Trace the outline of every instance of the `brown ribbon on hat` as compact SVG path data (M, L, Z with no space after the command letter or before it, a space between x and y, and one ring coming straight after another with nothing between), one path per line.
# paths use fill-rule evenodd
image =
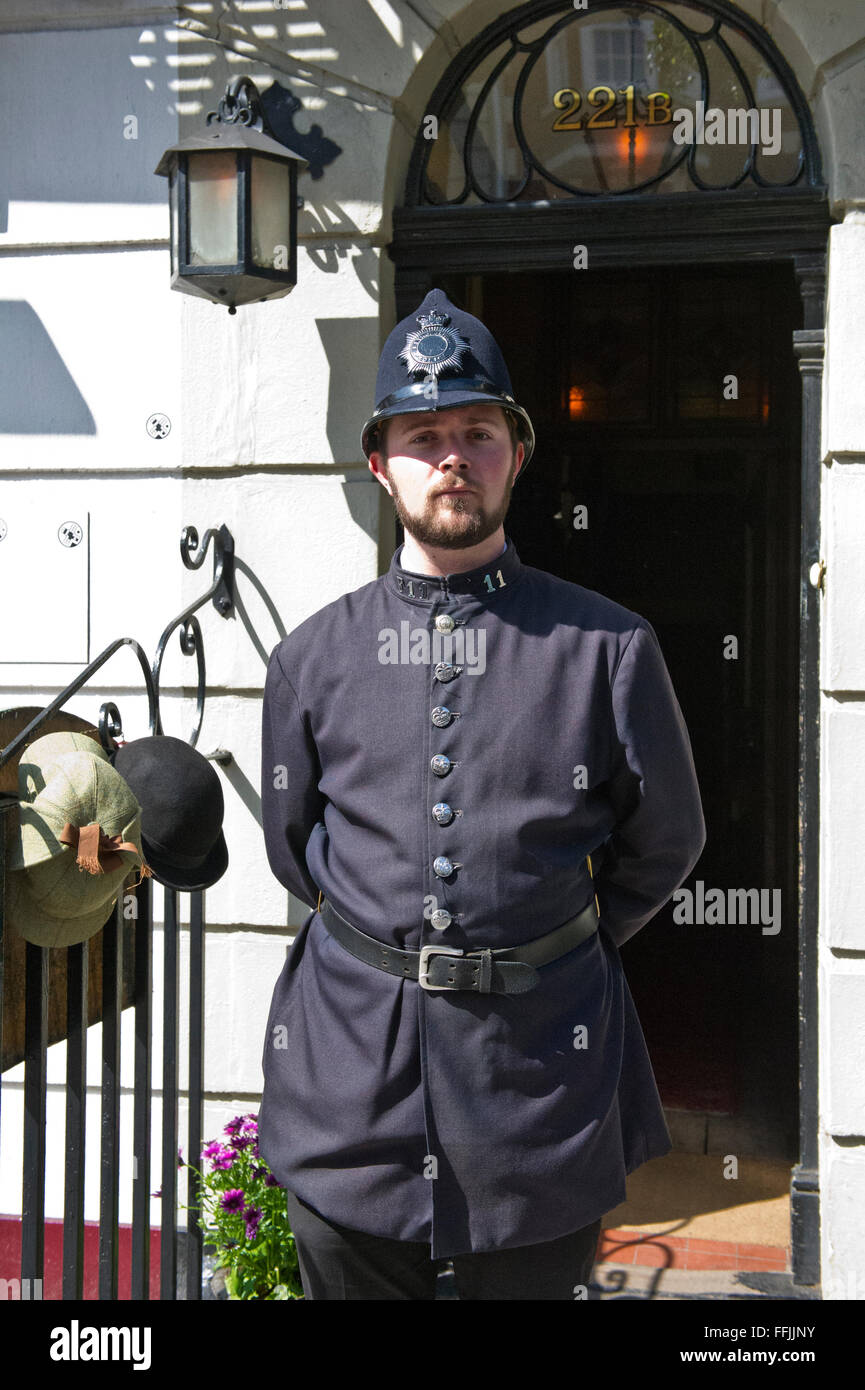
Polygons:
M109 837L101 829L97 822L79 828L67 821L58 838L60 842L77 850L77 864L80 870L94 875L124 867L124 862L117 851L130 851L140 858L140 851L134 843L123 841L119 834ZM151 869L142 861L141 877L151 876Z

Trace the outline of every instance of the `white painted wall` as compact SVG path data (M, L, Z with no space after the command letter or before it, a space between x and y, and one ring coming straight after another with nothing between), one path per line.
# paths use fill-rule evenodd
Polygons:
M865 876L861 846L865 821L865 558L865 380L861 327L865 306L865 211L852 210L832 229L829 255L827 342L824 390L822 518L826 570L821 629L821 917L819 982L820 1040L820 1140L823 1296L829 1299L865 1299L865 991Z

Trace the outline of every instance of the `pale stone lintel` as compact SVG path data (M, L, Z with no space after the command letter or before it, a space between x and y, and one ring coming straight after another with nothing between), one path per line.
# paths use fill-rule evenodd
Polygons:
M865 36L841 50L818 66L815 84L815 96L821 91L825 84L829 83L845 72L861 63L865 57Z
M176 27L177 5L152 4L106 3L80 0L72 13L67 0L44 0L38 5L29 0L20 0L17 5L6 3L5 8L7 12L0 20L0 32L10 33L67 30L73 31L130 27Z
M456 57L462 46L459 38L450 22L440 16L426 0L403 0L407 8L411 10L428 28L440 38L451 57Z
M146 26L156 26L185 31L212 42L244 58L261 62L273 69L327 90L331 96L340 96L364 106L372 106L392 115L394 102L389 95L297 58L254 37L242 26L226 23L221 17L210 23L185 6L146 5L126 6L110 5L77 6L73 16L59 4L43 4L38 14L22 14L0 19L0 32L29 32L43 30L76 30Z
M120 468L114 462L102 465L97 458L87 463L86 476L90 478L125 480L157 479L223 479L228 476L251 478L257 475L348 476L347 481L375 484L367 460L343 461L264 462L256 460L205 465L185 465L167 464L163 467L135 466ZM60 462L54 467L50 460L42 459L31 466L0 467L0 478L8 483L38 476L52 479L81 480L82 467L71 468Z
M15 254L19 255L66 252L87 252L95 254L106 251L140 251L168 249L170 245L169 238L148 238L139 240L133 239L64 241L35 241L23 243L5 243L0 239L0 256ZM342 232L324 229L319 231L298 234L298 246L339 244L378 247L388 244L384 236L347 230Z
M339 96L363 106L370 106L393 115L394 101L389 95L318 66L293 57L286 52L253 37L242 27L219 21L213 24L191 15L183 15L182 8L174 22L175 28L191 32L247 59L260 61L272 69L327 91L330 96Z

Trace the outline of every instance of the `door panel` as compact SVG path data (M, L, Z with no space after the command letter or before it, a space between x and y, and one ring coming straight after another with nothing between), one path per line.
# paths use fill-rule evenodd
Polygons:
M506 525L524 561L601 592L648 618L656 630L690 731L707 823L708 845L684 887L757 889L770 912L780 889L780 931L771 922L677 923L670 905L622 951L666 1106L707 1116L708 1144L795 1159L797 1035L796 912L799 472L799 388L791 334L800 324L800 302L789 266L763 263L564 273L444 277L441 283L452 299L483 318L501 345L518 400L531 414L538 440L536 455L514 494ZM588 509L585 529L572 524L577 506Z

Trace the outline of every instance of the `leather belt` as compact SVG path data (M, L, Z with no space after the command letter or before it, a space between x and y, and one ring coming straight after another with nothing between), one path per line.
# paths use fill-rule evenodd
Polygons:
M478 948L467 950L431 943L416 951L401 950L363 933L340 915L328 900L323 899L319 911L328 931L343 948L357 958L389 974L416 981L426 990L472 991L482 993L520 994L535 988L540 978L535 967L543 966L570 952L597 931L599 918L595 899L576 916L545 935L512 948Z

